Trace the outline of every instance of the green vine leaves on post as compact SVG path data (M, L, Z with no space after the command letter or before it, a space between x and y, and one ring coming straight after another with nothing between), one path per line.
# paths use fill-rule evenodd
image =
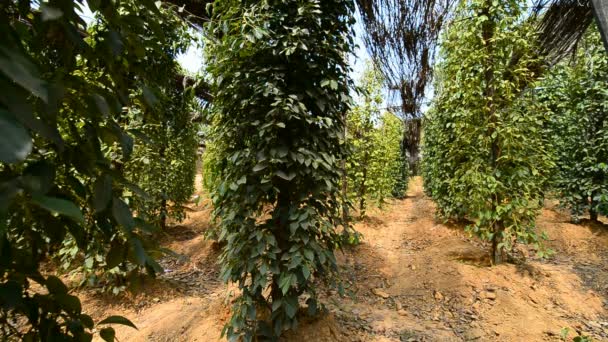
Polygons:
M379 207L382 207L386 200L394 195L394 191L404 192L407 188L407 173L409 169L408 165L403 160L400 147L403 134L403 122L392 113L385 112L380 119L379 125L375 130L373 137L373 146L372 161L370 165L371 185L374 192L370 192L371 198L375 200ZM403 182L406 184L400 188L398 182Z
M360 216L365 216L368 198L373 200L378 206L382 206L386 199L391 196L398 186L398 182L407 182L407 172L405 179L402 179L407 169L401 158L400 145L403 134L403 124L392 114L388 112L382 113L380 108L383 103L382 90L382 75L369 63L361 78L359 87L361 91L360 103L347 114L347 142L351 152L347 160L347 168L349 197L354 199Z
M185 217L184 205L188 202L194 192L194 183L196 175L196 165L198 141L196 126L192 121L193 113L199 110L191 93L187 92L183 94L173 89L167 89L159 101L163 112L160 122L154 122L142 123L140 114L135 114L132 121L127 125L148 137L148 142L143 141L135 145L133 155L129 162L125 165L125 171L127 178L137 184L153 198L151 199L138 199L135 205L143 218L156 225L165 228L167 219L182 221ZM132 110L141 110L136 107Z
M349 91L351 87L347 60L353 46L351 31L354 5L350 0L281 1L275 0L257 1L217 0L213 6L213 17L208 26L210 36L207 42L208 72L213 80L213 139L221 141L223 145L217 151L225 163L221 182L213 194L214 212L220 220L219 240L224 244L221 260L223 279L239 284L240 294L234 305L232 316L224 331L231 340L242 338L247 341L257 338L275 339L287 329L295 327L298 321L299 298L306 293L308 312L314 314L318 307L314 284L319 280L332 280L336 270L334 250L340 246L340 238L336 228L341 225L340 184L340 161L346 154L343 117L350 104Z
M605 83L608 78L608 57L603 47L597 27L591 26L588 31L577 52L574 61L564 62L556 67L543 81L540 86L539 97L553 112L550 126L552 141L556 155L557 171L553 177L554 187L562 204L570 209L574 220L588 212L591 220L597 220L599 214L608 215L608 88Z
M133 202L146 193L126 179L123 167L132 155L135 132L125 130L125 109L137 102L150 113L154 112L160 90L172 76L170 72L178 45L170 42L172 31L164 32L164 25L172 22L171 12L149 0L137 1L88 1L88 6L98 14L95 25L89 29L79 14L82 2L54 0L42 3L26 0L0 2L0 140L0 287L0 339L90 341L95 326L90 316L83 313L80 302L57 277L45 275L40 270L40 263L56 252L66 240L72 239L76 248L84 254L101 251L108 269L127 263L156 272L162 271L147 251L151 245L147 238L146 223L139 217L134 217ZM133 324L124 318L111 317L98 324L101 338L111 341L115 332L104 324ZM31 291L34 284L41 285L43 292ZM22 322L18 329L13 322Z
M539 107L529 92L521 93L534 75L533 67L539 64L534 55L534 39L532 27L522 16L523 1L470 0L461 2L454 20L442 40L440 62L437 67L436 99L425 120L423 173L426 191L438 205L439 214L447 218L466 219L474 222L469 227L472 233L492 242L492 260L499 264L515 242L536 242L535 219L541 206L548 176L553 166L543 129L548 119L547 111Z

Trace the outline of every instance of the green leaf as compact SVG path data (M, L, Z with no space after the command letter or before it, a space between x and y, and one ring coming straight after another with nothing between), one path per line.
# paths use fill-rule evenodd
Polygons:
M92 319L89 315L83 314L81 315L80 316L80 320L85 327L89 329L93 329L94 325L94 323Z
M61 308L68 312L80 314L82 310L81 304L79 298L75 296L67 294L59 294L54 296L55 300L60 304Z
M128 326L133 328L137 330L137 327L128 319L124 317L120 316L110 316L98 323L98 325L109 324L118 324Z
M145 84L142 88L143 95L145 103L150 107L154 107L158 102L158 99L151 88L146 85Z
M100 331L100 336L104 341L109 342L114 342L115 340L115 331L114 329L110 327L105 327L107 328L102 328Z
M268 167L268 164L264 162L260 163L259 163L253 167L253 172L258 172L262 170L263 170Z
M276 172L276 175L281 178L285 180L290 181L295 178L296 174L295 172L291 172L288 174L287 174L283 171L280 170Z
M308 249L304 249L303 252L304 256L310 261L314 261L314 252L312 250Z
M135 226L135 222L130 209L125 202L118 198L114 198L112 202L113 202L112 207L112 212L114 217L118 223L124 228L127 233L131 233Z
M109 269L113 268L117 266L125 260L126 249L125 245L118 241L114 241L106 257L106 267Z
M34 115L31 100L28 100L29 95L27 91L16 86L12 87L7 87L5 86L0 94L0 102L6 105L11 118L18 121L25 127L54 143L60 151L63 151L64 143L57 129L54 125L45 122L38 118Z
M43 160L29 165L25 170L22 179L22 183L25 188L32 193L45 194L52 188L55 175L55 169L53 165L47 161Z
M8 50L5 46L0 46L0 70L12 80L19 85L30 92L35 96L41 99L45 102L48 102L48 91L46 87L46 82L41 79L35 65L31 62L29 58L23 55L17 50Z
M104 117L108 117L110 114L110 108L106 100L103 96L102 96L96 93L92 95L94 101L97 107L100 112Z
M149 233L155 233L159 231L161 229L157 226L153 225L142 219L138 217L134 219L136 226L137 227L143 231Z
M302 265L302 272L305 279L308 279L310 276L311 275L310 270L307 265Z
M164 273L164 269L162 267L158 262L148 255L147 254L145 264L146 268L150 274L154 275Z
M132 257L132 261L138 265L144 266L146 263L147 254L144 249L142 243L139 239L135 238L131 238L129 241L131 245L130 254Z
M55 276L48 276L45 282L45 284L50 293L55 294L67 294L68 290L67 286L57 277Z
M281 306L282 304L282 300L280 299L275 299L277 300L273 300L272 307L272 312L274 312L278 310Z
M308 314L312 316L312 315L316 315L317 311L317 302L315 299L311 298L309 298L306 302L308 306Z
M121 147L124 155L126 159L129 159L133 151L134 143L133 138L129 135L127 133L123 133L121 136Z
M60 214L71 218L75 220L80 223L85 224L85 219L81 211L73 202L63 199L58 198L39 195L32 195L32 201L39 206L51 212Z
M280 280L279 285L282 291L283 295L286 295L291 285L291 280L292 274L287 274L289 275L282 275L281 279Z
M0 162L7 163L15 163L25 160L32 150L33 144L32 139L26 129L20 124L11 118L9 113L1 109L0 110Z
M107 208L109 203L112 198L112 178L108 175L104 175L97 178L94 184L93 204L95 211L95 213L99 213L103 211Z
M285 311L287 314L289 318L294 318L297 312L297 306L293 305L288 301L284 301L284 305Z

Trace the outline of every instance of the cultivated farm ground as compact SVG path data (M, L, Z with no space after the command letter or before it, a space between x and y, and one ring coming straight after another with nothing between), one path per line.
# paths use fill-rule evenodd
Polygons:
M529 257L521 264L508 264L490 267L486 245L466 234L460 226L445 224L435 219L434 205L423 193L420 178L411 181L407 199L394 201L383 210L371 211L367 218L356 224L356 229L364 235L363 243L338 254L347 293L344 297L326 290L321 297L329 312L316 319L302 317L299 329L284 336L285 341L558 341L563 328L570 329L569 340L580 333L599 341L608 340L608 224L571 224L567 215L549 204L538 220L539 229L546 231L549 238L546 244L556 252L553 258L546 260ZM162 264L167 272L155 280L148 280L140 294L127 294L116 297L95 295L85 290L80 292L85 311L99 319L109 315L120 314L130 318L140 330L116 327L119 341L219 341L222 327L229 318L230 301L236 287L224 285L219 279L218 247L201 236L209 226L210 207L193 205L187 221L171 229L163 245L184 256L163 259Z

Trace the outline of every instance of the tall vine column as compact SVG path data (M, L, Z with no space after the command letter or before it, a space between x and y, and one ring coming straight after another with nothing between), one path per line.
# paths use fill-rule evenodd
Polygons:
M213 81L213 139L219 142L218 153L227 162L223 170L224 178L214 193L215 213L220 220L219 240L224 243L221 259L223 276L226 281L238 283L240 294L234 305L232 318L224 330L230 338L243 337L246 341L257 337L276 338L285 330L295 327L298 321L299 297L307 293L307 310L314 315L317 305L314 282L318 279L333 280L336 269L334 251L341 243L336 228L342 224L340 198L341 162L345 157L343 113L347 111L350 103L349 91L351 84L347 59L353 47L351 31L354 6L351 0L283 1L276 0L256 1L217 0L213 6L213 15L208 28L211 35L207 44L208 71Z

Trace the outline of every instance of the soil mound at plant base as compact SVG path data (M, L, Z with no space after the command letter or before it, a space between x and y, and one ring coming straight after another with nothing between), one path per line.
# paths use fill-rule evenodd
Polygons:
M559 341L562 328L570 328L570 339L580 333L599 341L608 339L608 313L605 308L608 298L608 230L601 224L572 225L567 214L558 211L551 202L538 219L538 228L548 234L547 246L555 250L555 256L548 260L537 259L529 248L520 248L523 262L489 267L487 261L488 246L464 233L462 226L444 224L435 219L434 204L422 194L421 180L416 178L411 181L408 198L392 202L385 211L369 211L369 218L358 223L355 227L365 236L362 244L348 249L337 258L342 267L346 294L343 298L329 289L320 295L329 312L315 319L301 315L299 329L284 334L283 341ZM181 264L176 261L173 272L184 276L184 282L174 282L166 273L137 296L102 299L85 297L85 306L99 318L112 314L121 314L132 319L140 330L118 327L116 336L122 341L219 341L222 327L229 317L230 294L237 289L220 284L217 271L217 248L197 235L188 240L183 233L174 241L168 241L166 245L187 257ZM195 213L181 226L197 233L208 226L208 214ZM196 206L195 211L209 210L203 206Z

